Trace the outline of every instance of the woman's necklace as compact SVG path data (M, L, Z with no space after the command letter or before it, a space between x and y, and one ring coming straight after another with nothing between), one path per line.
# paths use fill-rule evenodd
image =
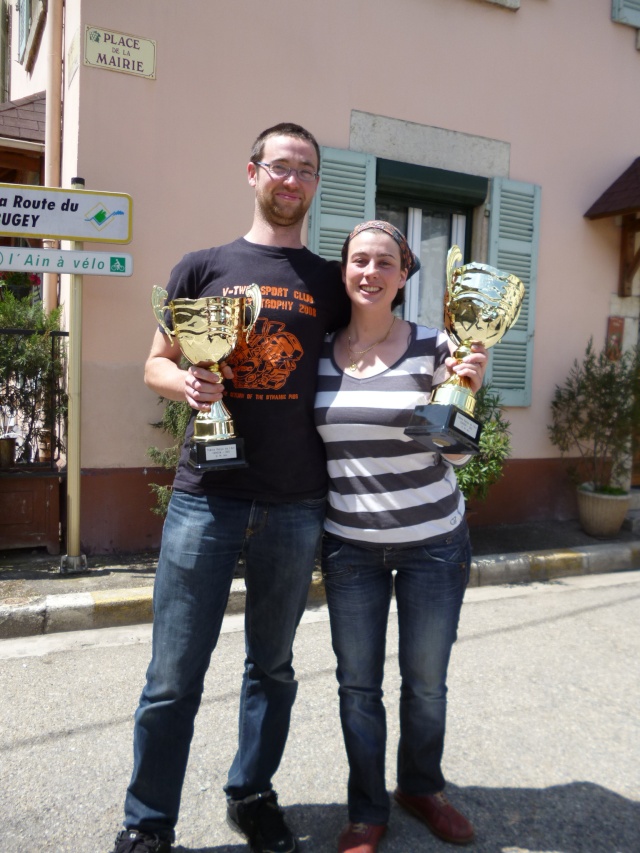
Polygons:
M350 365L349 363L349 368L352 372L357 370L357 365L355 356L362 356L383 342L387 339L396 320L396 316L394 314L391 325L383 337L362 351L353 351L351 347L351 342L350 335L348 335L348 343L347 343Z

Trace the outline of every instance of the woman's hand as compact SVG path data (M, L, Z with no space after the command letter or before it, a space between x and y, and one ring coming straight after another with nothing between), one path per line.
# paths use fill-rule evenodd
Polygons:
M487 350L482 344L474 343L470 346L472 351L470 355L465 356L461 363L452 357L446 358L445 363L450 374L455 374L467 380L468 386L473 393L477 393L480 389L482 385L486 371L488 360L488 355Z
M191 407L199 411L209 411L212 405L222 399L225 391L224 386L216 374L205 368L191 365L186 372L184 387L185 398ZM234 376L230 367L225 364L220 367L224 378L230 379Z

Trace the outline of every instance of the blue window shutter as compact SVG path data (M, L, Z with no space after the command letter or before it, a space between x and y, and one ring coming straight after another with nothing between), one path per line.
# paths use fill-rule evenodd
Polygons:
M640 28L640 0L612 0L612 7L611 16L613 21L628 25L634 27Z
M308 245L311 250L328 259L339 260L344 240L357 223L375 218L375 156L354 151L322 147L321 152L321 175L319 186L309 211Z
M503 178L497 178L492 181L490 199L490 218L488 260L489 264L519 277L525 285L525 295L518 321L497 345L489 350L491 355L488 380L500 394L503 404L509 406L528 406L531 402L533 341L535 321L535 301L540 214L540 187Z

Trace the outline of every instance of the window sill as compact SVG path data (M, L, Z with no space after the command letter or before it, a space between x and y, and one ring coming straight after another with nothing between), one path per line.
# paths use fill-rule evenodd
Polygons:
M515 10L519 9L521 4L521 0L483 0L486 2L505 7L510 9Z

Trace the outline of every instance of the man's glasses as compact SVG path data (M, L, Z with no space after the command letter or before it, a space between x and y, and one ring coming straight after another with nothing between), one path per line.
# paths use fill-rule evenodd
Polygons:
M296 169L277 163L269 163L258 161L253 161L256 165L264 167L274 179L283 179L289 177L291 173L295 173L298 179L304 182L310 182L314 181L319 177L319 173L315 172L308 168Z

